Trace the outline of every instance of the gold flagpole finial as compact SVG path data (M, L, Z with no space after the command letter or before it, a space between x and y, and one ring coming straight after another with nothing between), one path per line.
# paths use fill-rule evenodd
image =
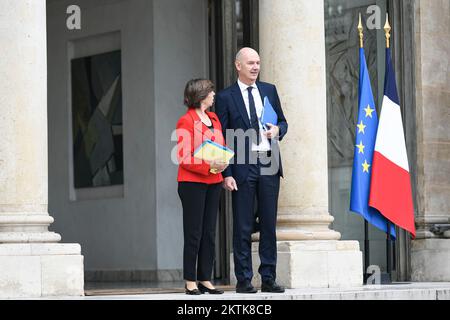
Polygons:
M390 48L390 40L391 34L390 36L391 27L389 23L389 17L387 12L386 14L386 22L384 27L386 39L386 47L389 48Z
M359 22L358 27L360 42L360 48L363 48L363 27L361 19L361 13L359 13Z

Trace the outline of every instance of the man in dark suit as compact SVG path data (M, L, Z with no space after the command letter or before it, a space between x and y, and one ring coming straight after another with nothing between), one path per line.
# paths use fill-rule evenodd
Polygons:
M276 284L276 265L277 257L276 234L276 223L280 178L283 174L278 142L282 140L288 129L288 125L282 111L280 102L275 85L257 81L260 69L260 59L258 53L250 48L243 48L237 53L235 64L239 78L236 83L220 92L216 96L216 112L222 125L228 146L234 149L235 155L231 165L223 172L224 179L224 188L233 192L233 248L235 271L237 280L236 293L256 293L257 291L251 284L252 277L251 236L254 224L255 201L258 209L259 231L260 231L259 254L261 262L259 269L262 281L261 292L284 292L284 288ZM274 125L269 123L263 125L261 118L264 106L263 100L267 97L277 115L278 123ZM245 136L239 135L245 131Z

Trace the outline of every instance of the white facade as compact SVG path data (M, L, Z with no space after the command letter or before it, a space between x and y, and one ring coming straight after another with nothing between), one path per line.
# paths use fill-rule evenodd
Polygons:
M82 15L81 30L69 30L60 24L68 17L65 9L73 2L69 1L48 1L49 102L50 166L59 170L50 172L49 186L50 194L50 208L56 221L52 228L65 231L63 240L81 243L85 259L86 279L107 280L168 280L181 278L180 263L182 259L182 227L181 208L176 191L176 166L169 160L172 147L171 134L178 118L186 111L181 101L186 79L193 77L207 77L208 69L206 10L205 1L161 1L133 0L129 1L78 1ZM71 59L110 51L121 49L122 59L122 82L124 181L123 186L96 188L83 191L88 197L74 189L73 179L71 114L70 77L69 63Z
M76 0L81 10L81 30L69 30L66 25L68 0L6 0L1 3L0 26L0 75L0 97L2 141L0 155L0 297L64 295L83 295L83 280L180 280L182 265L182 222L181 207L176 190L176 166L169 160L172 147L171 134L178 118L185 110L182 104L182 94L186 81L192 78L209 76L208 0ZM357 241L341 241L339 232L330 226L334 218L329 214L328 185L324 7L321 1L299 0L259 0L260 50L263 65L261 79L277 85L290 129L282 147L286 178L282 182L279 210L279 280L289 288L362 286L362 251ZM449 6L449 0L415 0L417 168L418 216L418 239L412 242L411 263L412 281L450 281L450 241L448 232L438 235L430 231L431 225L450 223L450 160L448 114L450 102L450 71ZM124 180L123 185L82 190L74 188L73 165L72 108L70 63L73 59L121 49L122 80ZM310 269L311 277L303 277Z

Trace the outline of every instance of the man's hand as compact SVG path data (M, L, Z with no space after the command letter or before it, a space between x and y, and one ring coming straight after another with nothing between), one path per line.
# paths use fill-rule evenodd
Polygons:
M231 177L227 177L224 179L223 186L224 188L229 191L238 190L237 185L237 184L234 178L230 176Z
M269 127L269 130L264 132L263 134L269 139L273 139L277 137L278 137L279 133L279 127L270 123L265 124Z

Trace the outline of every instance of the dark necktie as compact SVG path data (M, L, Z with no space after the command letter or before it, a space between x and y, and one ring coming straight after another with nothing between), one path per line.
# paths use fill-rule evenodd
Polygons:
M253 97L252 92L253 87L249 87L247 88L248 92L249 105L250 117L250 122L251 126L256 132L256 141L252 141L258 145L259 145L260 137L259 124L257 115L256 111L255 102Z

